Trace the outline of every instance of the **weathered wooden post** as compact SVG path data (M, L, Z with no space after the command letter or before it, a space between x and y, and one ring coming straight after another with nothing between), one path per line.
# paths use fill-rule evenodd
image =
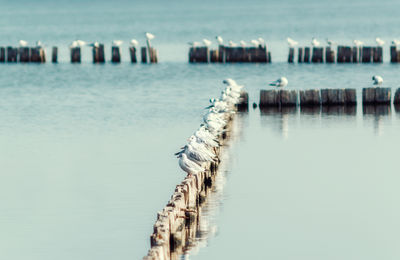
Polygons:
M17 62L17 56L18 52L16 48L9 46L7 48L7 62Z
M337 63L343 63L345 61L344 56L344 47L342 46L337 46Z
M335 105L354 105L356 102L356 90L354 89L322 89L321 92L321 104L324 105L330 106Z
M149 58L149 62L152 63L157 63L158 61L157 53L156 49L154 49L151 45L150 39L148 37L146 41L148 52Z
M137 49L133 46L132 45L129 49L131 61L131 63L137 63L136 50Z
M30 49L31 48L23 46L25 47L19 47L19 62L24 63L26 63L30 61Z
M362 49L362 63L370 63L371 61L372 55L372 51L371 47L369 47L363 46Z
M298 50L298 63L302 63L304 59L304 49L301 47L299 47Z
M249 97L247 92L243 91L240 94L240 100L238 104L237 103L237 107L238 111L248 111L249 103Z
M354 63L358 63L359 61L359 48L357 46L353 46L352 49L352 62Z
M378 47L374 47L372 48L372 52L373 62L376 63L382 63L383 61L383 50L382 46L376 46Z
M272 61L271 53L269 50L267 53L268 60L267 58L267 63L271 63Z
M356 89L345 89L345 104L348 105L356 105L357 103Z
M335 53L331 46L329 46L325 48L325 59L326 63L334 63L335 61Z
M5 49L4 47L0 47L0 62L2 62L2 63L6 61L6 54Z
M288 59L288 63L293 63L294 61L294 53L295 51L293 47L290 47L289 50Z
M310 47L305 47L304 50L304 63L310 63L310 57L311 59L310 55L311 53L310 54L311 50Z
M210 61L211 63L215 63L219 61L218 52L218 50L211 50L209 51Z
M147 52L146 47L141 47L141 62L143 63L147 63Z
M300 93L300 106L319 106L321 103L320 91L318 90L301 90Z
M208 56L209 58L209 54L208 47L191 47L189 51L189 62L192 63L206 63L209 61Z
M395 63L399 62L397 53L397 49L395 45L393 45L390 47L390 51L391 59L390 58L391 63Z
M313 47L312 52L312 62L315 63L323 63L323 54L324 48L322 47Z
M349 63L352 61L352 48L349 46L345 46L344 49L344 60L345 58L344 62Z
M398 88L395 93L393 101L394 105L400 105L400 88Z
M292 106L297 106L298 100L298 95L296 90L279 90L279 96L280 106L285 106L283 107Z
M111 62L116 63L120 63L121 61L120 50L119 46L112 46L111 54L112 54Z
M225 50L225 46L221 45L219 45L218 50L218 62L225 63L225 56L226 58Z
M39 47L32 47L30 53L31 51L30 58L30 62L36 63L40 63L41 61L40 52Z
M52 63L57 63L58 61L58 48L54 46L52 49Z
M379 88L364 88L362 92L363 96L363 104L390 104L391 100L391 89L389 88L383 88L377 87Z
M71 47L71 63L81 63L81 48L79 47Z
M105 63L105 57L104 48L104 44L98 44L97 46L93 46L92 51L93 59L93 63Z
M44 48L40 47L38 47L39 49L40 61L41 63L45 63L46 61L46 53Z
M278 91L276 90L261 90L260 93L260 99L259 106L260 108L267 107L279 106L280 100L280 96Z

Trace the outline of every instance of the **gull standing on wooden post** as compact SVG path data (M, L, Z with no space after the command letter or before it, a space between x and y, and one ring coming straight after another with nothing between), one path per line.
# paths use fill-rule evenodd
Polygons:
M273 82L268 85L276 87L278 88L282 88L286 86L287 86L288 82L287 78L286 77L282 77Z
M380 76L376 75L372 77L373 83L374 86L377 87L382 85L383 83L383 78Z
M112 42L112 46L117 47L121 46L123 43L123 41L121 40L113 40Z
M203 42L206 47L210 47L212 43L211 41L207 39L203 39Z
M315 38L313 36L311 43L313 47L317 47L320 46L320 42Z
M289 47L294 48L297 44L298 46L298 42L288 37L287 40Z
M375 40L378 46L383 46L385 43L386 42L381 39L377 37Z
M223 38L220 36L216 36L217 41L219 45L223 45Z
M19 46L22 47L26 47L28 44L28 42L24 40L19 40Z
M130 44L131 46L136 48L139 44L139 43L136 39L132 39L130 42Z

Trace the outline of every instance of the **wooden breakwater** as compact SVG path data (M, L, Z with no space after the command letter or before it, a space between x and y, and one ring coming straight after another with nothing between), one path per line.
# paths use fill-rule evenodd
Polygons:
M14 63L18 62L23 63L45 63L46 61L46 53L44 48L40 46L32 47L22 46L24 47L15 47L10 46L6 47L0 47L0 62L3 63L7 62L8 63Z
M191 175L187 175L183 181L176 186L175 190L166 206L157 214L156 222L153 227L153 232L150 237L150 249L147 255L142 259L147 260L159 260L180 259L180 256L184 254L185 250L190 247L191 243L197 236L200 209L206 200L215 182L216 175L218 174L218 168L220 161L220 157L225 143L229 140L232 122L234 115L229 114L227 118L228 122L225 127L225 131L218 137L220 145L215 151L218 160L207 164L205 171ZM248 103L248 94L242 91L240 101L237 105L237 110L246 110Z
M271 52L269 52L266 45L260 45L257 47L235 47L219 45L218 49L213 50L208 47L204 46L198 47L191 47L189 50L189 63L271 63Z
M303 107L310 106L352 106L357 105L357 93L356 89L324 89L294 90L282 90L273 89L271 90L261 90L260 92L259 107L282 107L299 106ZM377 88L366 88L362 89L362 103L365 105L372 105L391 104L392 101L391 88L375 87ZM393 100L393 104L400 105L400 88L396 90Z
M297 62L300 63L383 63L383 46L346 46L338 45L336 51L333 46L321 47L299 47L297 50ZM295 58L295 48L289 48L288 63L294 63L296 59Z

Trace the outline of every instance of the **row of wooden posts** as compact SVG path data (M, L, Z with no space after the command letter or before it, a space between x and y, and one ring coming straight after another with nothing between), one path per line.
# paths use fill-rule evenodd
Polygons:
M357 105L357 100L356 89L313 89L309 90L261 90L259 104L260 107L277 107L294 106L301 105L299 106L342 105ZM362 103L368 105L391 104L392 101L391 88L364 88L362 91ZM400 104L400 88L396 90L393 100L394 105Z
M191 47L189 50L189 63L234 63L238 62L249 63L271 63L271 53L268 51L267 46L249 47L234 47L224 46L220 45L217 50L210 50L209 47L204 46L200 47Z
M6 62L13 63L17 62L26 63L30 62L35 63L46 63L46 53L44 47L17 47L19 48L8 46L10 47L0 47L0 62ZM150 46L148 47L140 47L141 55L141 62L144 63L158 63L158 53L156 49ZM96 47L92 47L93 63L106 63L104 45L100 44ZM81 63L81 47L74 47L70 49L70 53L71 63ZM116 63L121 63L121 54L120 47L116 46L112 46L111 51L111 62ZM131 62L133 63L137 63L137 51L135 47L129 47ZM54 63L58 62L58 47L52 47L52 57L51 61Z

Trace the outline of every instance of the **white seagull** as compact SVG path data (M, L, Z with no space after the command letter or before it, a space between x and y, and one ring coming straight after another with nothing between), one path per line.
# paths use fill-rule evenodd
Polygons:
M201 43L199 42L193 41L195 42L188 42L189 45L193 47L197 47L201 45Z
M280 88L278 87L282 88L285 87L288 83L288 81L286 77L282 77L273 82L268 85L273 86Z
M298 46L298 42L288 37L287 40L287 41L289 45L290 48L291 46L291 48L296 46L297 44Z
M100 47L100 43L99 42L95 42L93 43L87 44L87 46L91 47L95 47L96 48Z
M112 42L112 46L117 46L117 47L122 45L123 43L123 41L121 40L113 40Z
M260 44L262 48L265 44L265 40L262 38L260 37L257 39L259 43L259 46Z
M212 43L211 41L207 39L203 39L203 42L206 47L210 47Z
M28 44L28 42L24 40L20 40L19 43L20 46L22 47L26 47Z
M86 45L87 43L85 41L81 40L76 40L77 45L80 47L82 47Z
M156 37L152 34L148 32L146 32L145 35L147 40L151 40L155 38Z
M360 47L365 43L363 42L358 40L354 40L353 42L356 47Z
M240 43L241 47L245 47L246 46L246 42L242 40L238 43Z
M136 39L132 39L130 42L130 45L134 47L136 47L140 44L139 43Z
M313 36L312 40L311 44L312 42L312 46L316 47L320 46L320 42L315 38Z
M183 153L179 155L180 160L179 161L179 165L183 171L184 171L189 175L196 174L201 172L205 170L204 169L194 162L189 159L185 153Z
M329 47L330 46L331 47L332 46L336 44L337 43L331 40L327 39L326 40L326 41Z
M219 45L222 45L223 43L223 38L220 36L216 36L217 41Z
M261 44L260 43L258 40L254 40L254 39L249 42L254 45L256 47L257 47Z
M383 46L385 43L385 41L381 40L383 39L377 38L375 40L378 46Z
M39 40L37 41L36 42L36 46L39 47L43 47L44 46L40 40Z
M400 41L396 39L395 38L392 42L392 44L396 46L400 45Z
M232 47L236 47L237 45L237 44L230 40L229 42L229 46Z
M380 76L376 75L372 77L374 87L375 86L381 86L383 83L383 78Z

